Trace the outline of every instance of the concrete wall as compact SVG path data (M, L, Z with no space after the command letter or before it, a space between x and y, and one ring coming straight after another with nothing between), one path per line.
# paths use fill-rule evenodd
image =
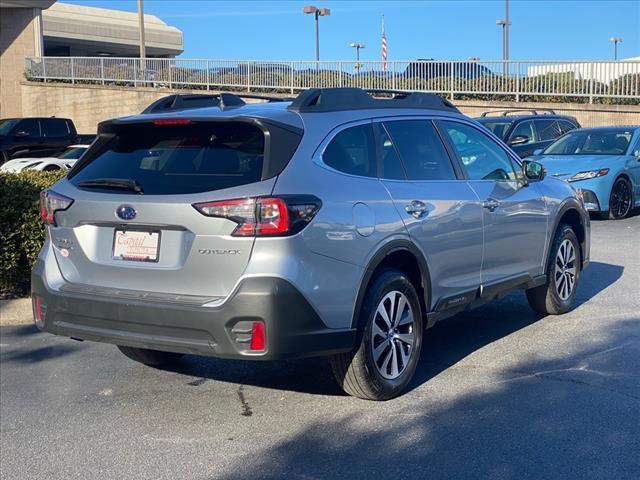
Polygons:
M116 87L97 85L80 85L34 82L22 82L22 115L27 116L55 116L72 118L80 133L94 133L98 122L110 118L138 113L151 103L161 97L176 92L167 89ZM553 108L556 112L575 116L583 126L640 124L640 105L627 106L623 105L552 104L476 101L455 101L457 105L463 113L472 116L479 116L483 111L504 108ZM180 90L179 93L188 93L188 90ZM196 93L204 93L201 89Z
M7 117L20 116L22 112L21 93L22 92L20 83L24 78L24 57L36 55L40 52L40 39L38 35L41 18L40 8L0 8L0 118Z

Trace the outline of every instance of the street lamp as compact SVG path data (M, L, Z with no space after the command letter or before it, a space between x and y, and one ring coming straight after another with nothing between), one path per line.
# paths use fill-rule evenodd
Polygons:
M350 46L351 47L356 49L356 62L355 67L356 71L359 71L361 65L360 64L360 49L365 48L365 45L360 43L351 43Z
M306 6L302 8L304 14L314 14L315 20L316 49L316 62L319 62L320 57L319 50L319 16L330 16L330 9L326 8L318 8L314 6Z
M611 37L610 40L610 42L614 43L614 60L618 61L618 43L622 43L622 38L618 37Z
M503 59L506 63L509 59L509 28L511 24L509 17L509 0L505 0L505 18L496 21L496 25L501 25L503 29Z

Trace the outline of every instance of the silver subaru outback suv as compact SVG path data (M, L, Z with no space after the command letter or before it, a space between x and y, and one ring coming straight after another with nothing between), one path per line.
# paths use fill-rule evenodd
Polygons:
M158 101L141 114L100 123L98 138L65 178L41 195L41 215L47 226L47 238L32 274L32 294L35 322L41 330L77 339L115 344L129 358L151 366L165 366L188 354L255 360L328 355L335 378L347 393L366 399L383 400L399 395L415 373L425 330L440 320L518 289L525 289L529 304L540 314L563 314L573 306L582 269L589 263L590 220L580 198L566 182L546 176L540 164L521 160L499 139L438 96L422 93L397 94L391 98L377 98L358 88L305 90L292 101L246 104L236 95L172 96Z

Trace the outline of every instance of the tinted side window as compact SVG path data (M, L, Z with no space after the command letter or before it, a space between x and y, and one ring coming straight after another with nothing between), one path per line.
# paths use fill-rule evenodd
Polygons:
M393 143L386 130L381 123L374 124L379 130L381 146L382 167L381 178L396 180L406 180L405 172L401 161L396 150L396 147Z
M44 132L44 136L49 137L64 137L69 135L69 129L66 121L61 119L48 119L40 121L43 127Z
M31 137L40 137L40 128L38 120L34 119L23 119L14 130L14 134L21 132L27 133Z
M446 150L431 121L425 120L404 120L402 121L393 121L384 123L400 154L409 180L452 180L457 178Z
M512 162L508 155L495 141L479 130L468 125L455 122L442 121L443 128L449 136L459 156L468 175L471 180L514 180L516 177Z
M528 137L528 141L523 144L532 143L536 141L535 129L532 121L522 121L515 126L513 131L510 136L511 140L517 137Z
M373 137L373 131L371 123L347 128L338 133L331 141L326 148L322 157L325 164L339 171L354 175L369 177L377 177L375 154L375 143Z
M543 141L552 140L558 137L560 133L556 120L535 120L535 125L537 130L538 136L539 141Z

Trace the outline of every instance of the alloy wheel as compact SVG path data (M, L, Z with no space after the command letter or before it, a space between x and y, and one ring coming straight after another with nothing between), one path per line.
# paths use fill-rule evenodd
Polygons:
M570 240L566 239L560 245L556 257L554 273L555 277L555 284L556 292L562 301L566 301L571 295L575 287L577 271L576 260L576 254L574 245Z
M618 180L614 186L611 198L611 212L615 218L622 218L627 215L631 206L631 191L627 182L623 180Z
M392 380L397 378L406 370L414 351L414 345L416 340L415 329L414 313L406 296L398 291L391 291L382 298L375 312L371 332L371 343L374 363L379 373L386 379Z

